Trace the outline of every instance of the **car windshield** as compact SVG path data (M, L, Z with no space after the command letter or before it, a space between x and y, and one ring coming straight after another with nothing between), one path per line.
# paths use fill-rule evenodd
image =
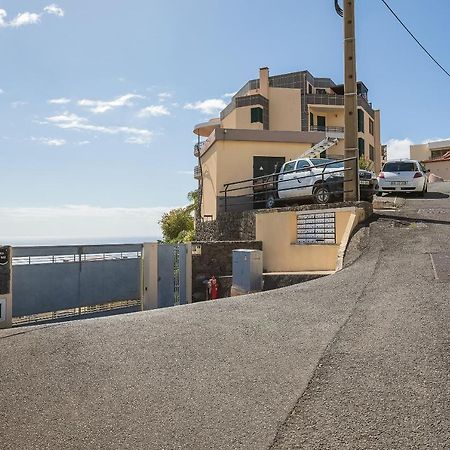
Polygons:
M316 166L329 163L332 163L326 166L322 166L320 167L327 168L342 168L344 167L344 163L339 161L338 162L334 162L334 160L330 159L318 158L316 159L311 159L311 163L315 166Z
M416 171L416 167L415 163L411 162L397 161L399 162L389 162L384 165L383 170L385 172L411 172Z

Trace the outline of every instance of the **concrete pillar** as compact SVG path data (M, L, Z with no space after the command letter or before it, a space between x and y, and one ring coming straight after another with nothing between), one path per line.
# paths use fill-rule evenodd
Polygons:
M377 175L381 170L382 151L381 140L381 132L380 130L381 126L380 119L381 121L380 114L380 110L375 110L374 125L374 143L375 153L374 170Z
M165 276L171 276L160 272L162 269L158 266L160 246L158 243L144 243L143 248L143 268L142 272L143 280L143 287L142 306L143 310L149 310L158 308L162 306L167 306L167 288L164 292L164 286ZM180 252L185 250L186 254L185 265L180 264L180 269L184 268L184 273L180 273L180 292L185 295L187 304L192 302L192 251L191 244L187 244L180 248ZM161 297L166 294L166 299ZM179 300L184 303L184 298Z
M264 68L260 68L260 94L266 98L268 99L269 97L269 68L267 67L262 67Z
M192 303L192 243L188 243L187 245L186 243L186 303Z
M158 309L158 243L144 243L143 248L143 303L142 301L143 310Z
M8 328L12 326L12 248L8 246L0 247L0 328Z
M345 117L345 158L359 157L358 151L357 116L357 95L356 60L355 21L354 0L346 0L344 3L344 101ZM344 201L355 201L359 200L359 182L358 159L356 162L350 161L345 161L345 168L349 170L344 173L344 185L345 189L344 196Z

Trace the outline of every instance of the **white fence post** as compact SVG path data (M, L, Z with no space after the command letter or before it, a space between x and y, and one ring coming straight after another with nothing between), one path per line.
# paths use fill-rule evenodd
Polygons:
M158 243L144 243L143 246L143 310L148 310L158 308Z

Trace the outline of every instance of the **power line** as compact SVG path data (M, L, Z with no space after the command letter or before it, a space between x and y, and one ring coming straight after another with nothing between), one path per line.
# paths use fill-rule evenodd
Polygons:
M410 35L423 50L432 60L448 77L450 77L450 73L438 62L414 35L393 10L388 4L385 0L381 0L402 26Z

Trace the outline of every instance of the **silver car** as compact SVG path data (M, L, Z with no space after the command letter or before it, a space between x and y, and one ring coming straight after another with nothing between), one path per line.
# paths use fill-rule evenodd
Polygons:
M385 163L378 177L379 190L377 195L382 195L382 193L397 192L411 192L416 193L420 196L424 196L427 191L428 186L427 173L428 172L425 168L419 161L406 159L399 160L392 160Z

